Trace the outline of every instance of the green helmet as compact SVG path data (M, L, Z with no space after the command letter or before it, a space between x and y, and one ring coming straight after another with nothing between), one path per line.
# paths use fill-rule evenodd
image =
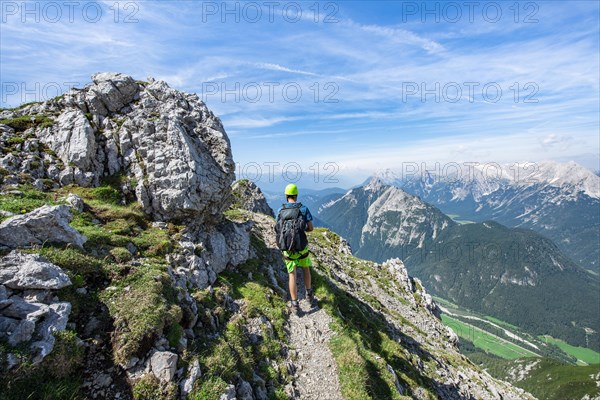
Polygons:
M291 196L298 195L298 189L296 185L294 184L288 184L285 189L285 195L287 196Z

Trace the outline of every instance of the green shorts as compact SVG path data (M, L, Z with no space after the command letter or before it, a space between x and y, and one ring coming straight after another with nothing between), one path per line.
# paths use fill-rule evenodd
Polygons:
M296 267L309 268L312 264L309 254L309 249L307 247L299 252L291 252L283 251L284 259L285 263L288 273L292 273Z

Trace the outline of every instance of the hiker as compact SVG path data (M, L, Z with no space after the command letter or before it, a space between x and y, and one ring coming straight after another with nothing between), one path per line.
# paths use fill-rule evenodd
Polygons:
M288 184L285 189L285 194L287 202L278 210L275 229L277 236L278 246L282 250L289 277L289 286L291 301L291 308L293 313L298 314L299 310L299 306L297 297L296 268L301 266L304 276L304 282L306 290L306 300L312 305L314 301L314 296L311 284L311 276L310 267L312 263L309 255L308 242L305 232L309 232L313 230L312 216L307 207L297 202L298 192L298 187L294 184Z

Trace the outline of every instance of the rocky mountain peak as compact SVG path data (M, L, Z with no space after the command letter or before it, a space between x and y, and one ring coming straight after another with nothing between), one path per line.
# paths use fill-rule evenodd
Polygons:
M16 153L10 153L0 159L0 167L5 169L4 183L24 183L28 181L38 187L75 184L86 187L99 185L108 176L123 175L128 179L128 186L147 213L157 220L208 219L215 218L230 202L229 190L234 178L234 165L229 141L221 122L195 94L189 94L170 88L166 82L154 80L142 82L120 73L98 73L92 76L92 83L84 88L71 90L55 99L0 113L0 140L4 143L16 143ZM45 163L35 162L39 157Z

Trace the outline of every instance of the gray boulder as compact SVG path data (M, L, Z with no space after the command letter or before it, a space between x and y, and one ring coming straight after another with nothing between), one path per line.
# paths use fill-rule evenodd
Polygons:
M37 350L37 354L34 355L33 362L35 363L39 362L52 351L55 341L54 332L65 331L71 310L71 304L67 302L59 302L48 305L48 313L37 329L40 339L32 343L31 347L34 351Z
M68 224L72 218L69 207L65 205L51 206L46 205L26 214L11 217L0 224L0 244L11 248L26 247L33 245L40 245L46 242L65 244L73 244L81 248L87 239Z
M153 374L162 382L171 382L174 378L177 366L178 355L174 353L166 351L160 351L154 353L151 358L150 363Z
M63 272L61 268L49 262L38 254L24 254L17 251L13 251L6 256L0 259L0 283L12 289L59 289L71 285L69 277Z
M83 200L79 196L72 193L70 193L65 200L72 208L80 212L82 212L84 208L85 204Z
M38 363L47 355L52 351L55 341L54 333L65 330L71 309L70 303L63 302L48 304L27 302L18 296L13 296L7 301L10 301L10 306L3 308L0 307L0 337L7 339L10 345L15 346L21 343L36 339L30 346L33 353L33 362Z
M52 351L55 341L54 333L65 329L71 309L70 303L64 302L54 302L52 291L63 288L71 284L70 278L58 267L36 254L24 254L15 250L0 259L0 338L5 338L12 347L24 342L34 341L30 346L33 355L32 362L37 363Z

